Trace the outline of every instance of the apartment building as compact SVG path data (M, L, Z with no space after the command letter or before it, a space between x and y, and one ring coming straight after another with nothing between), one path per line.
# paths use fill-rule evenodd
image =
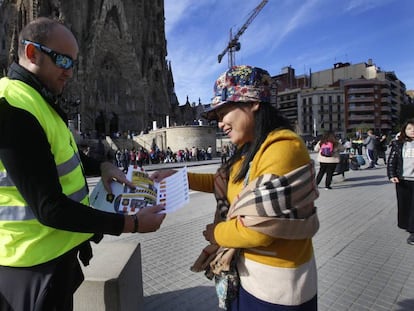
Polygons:
M302 130L302 135L309 136L317 136L328 130L336 133L341 136L344 136L346 131L344 112L344 97L343 90L338 87L322 87L320 88L312 88L302 89L300 95L300 101L298 107L298 121L299 126Z
M317 136L328 130L333 131L340 136L344 137L362 129L371 128L378 132L390 133L398 124L401 106L409 102L404 83L399 80L394 72L384 72L371 61L352 65L348 63L335 63L333 68L296 77L294 69L290 67L283 68L281 74L273 77L274 82L277 87L276 105L282 112L296 127L301 135L308 136Z

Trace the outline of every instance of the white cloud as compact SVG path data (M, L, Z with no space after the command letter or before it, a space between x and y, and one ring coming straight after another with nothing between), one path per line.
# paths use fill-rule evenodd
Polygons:
M351 0L345 8L345 11L348 12L355 14L360 14L373 9L379 7L386 5L387 3L395 1L396 0Z

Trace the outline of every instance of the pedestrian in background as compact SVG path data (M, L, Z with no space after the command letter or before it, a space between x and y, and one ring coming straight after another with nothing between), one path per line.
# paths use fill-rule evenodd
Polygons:
M228 147L227 145L223 145L221 149L221 163L223 164L227 162L228 155L229 149L228 151Z
M390 181L395 184L397 198L398 214L398 227L407 231L409 234L407 241L408 244L414 245L414 119L408 119L403 125L397 139L392 141L391 148L387 163L387 174Z
M207 226L203 236L212 244L203 250L200 259L211 256L211 250L219 246L217 255L207 272L214 275L216 282L221 285L221 273L228 270L234 273L233 264L237 267L241 285L231 302L222 296L223 291L218 287L220 306L232 310L247 311L280 310L317 311L317 275L312 242L312 238L319 228L314 201L319 196L315 184L314 167L304 142L292 129L289 123L270 102L272 80L267 71L256 67L246 66L234 66L220 76L215 83L212 107L204 116L209 120L216 120L219 127L237 147L234 155L223 164L216 174L206 174L188 173L190 189L216 193L218 216L213 224ZM153 174L154 179L159 180L173 173L161 171ZM202 268L197 264L194 271ZM235 289L235 285L227 288Z
M211 145L209 145L206 152L207 156L207 160L211 160L212 158L212 154L213 150Z
M376 150L375 152L376 146L376 142L377 138L374 134L372 130L368 130L367 133L367 137L364 139L363 144L365 146L366 150L366 155L368 160L369 166L367 167L368 169L375 168L376 160Z
M379 139L377 154L378 159L383 159L385 166L387 163L386 159L387 143L388 145L387 139L387 135L383 134Z
M316 183L318 186L324 176L326 173L325 182L325 189L328 190L332 189L331 185L333 177L336 167L340 161L340 152L344 150L343 145L339 143L332 131L326 131L319 142L314 146L314 151L318 152L317 160L320 166L319 171L316 178Z
M78 46L76 39L69 29L57 21L42 17L33 21L23 28L18 39L18 63L12 63L7 76L0 79L0 277L0 311L73 310L73 295L84 279L79 260L87 266L92 256L90 241L98 242L104 234L119 235L123 232L148 232L157 230L165 216L157 213L163 209L159 206L140 210L135 216L103 212L89 206L88 188L85 174L101 174L105 189L111 194L110 184L114 179L133 187L121 170L111 163L94 161L78 149L73 136L68 127L67 117L58 105L57 96L61 94L67 82L73 76L73 67L77 58ZM33 150L27 158L27 150Z

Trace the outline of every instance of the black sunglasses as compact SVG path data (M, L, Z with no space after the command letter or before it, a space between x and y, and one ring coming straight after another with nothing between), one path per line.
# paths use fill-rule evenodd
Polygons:
M38 43L23 39L21 42L23 45L31 44L41 51L49 56L58 67L65 69L69 69L73 67L75 62L74 61L70 56L63 54L58 53L49 48Z

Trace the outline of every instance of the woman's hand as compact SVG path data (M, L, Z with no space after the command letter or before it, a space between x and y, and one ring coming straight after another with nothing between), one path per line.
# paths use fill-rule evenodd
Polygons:
M177 172L175 171L177 170L166 170L168 169L164 170L156 171L149 176L153 181L158 182L162 181L163 179L172 175Z
M215 224L211 223L213 224L209 224L206 226L206 230L203 231L203 234L206 240L210 242L212 244L217 244L215 240L214 235Z
M399 181L398 177L393 177L389 179L391 180L390 181L393 183L399 183Z

